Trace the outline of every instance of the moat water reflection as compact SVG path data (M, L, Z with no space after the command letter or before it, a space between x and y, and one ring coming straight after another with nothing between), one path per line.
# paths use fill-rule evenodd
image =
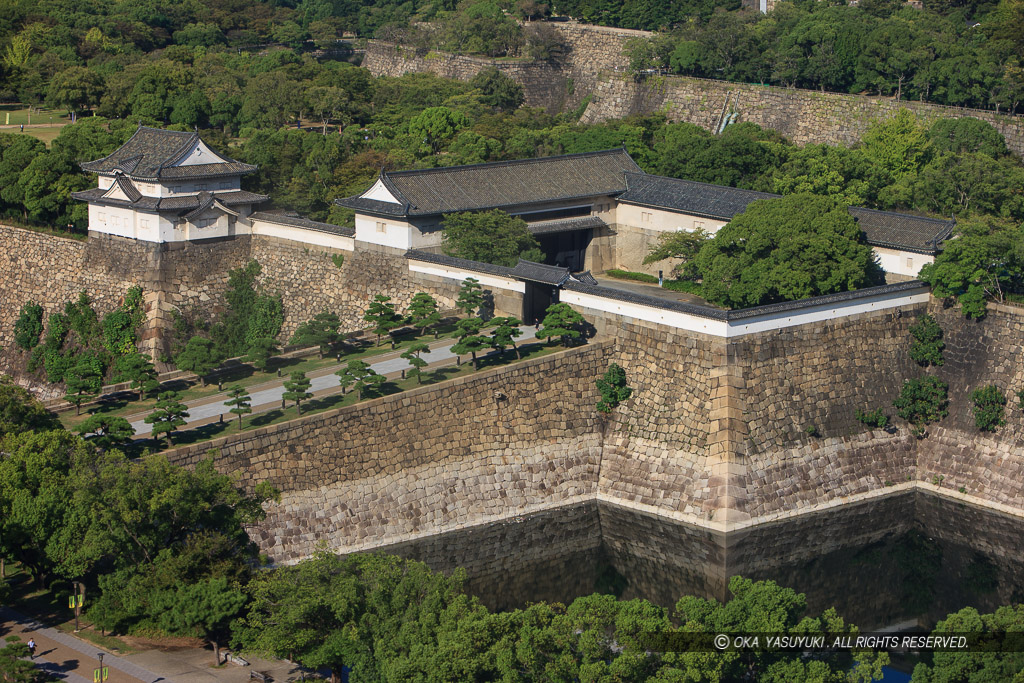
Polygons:
M593 591L610 592L625 598L642 597L670 607L685 594L726 599L728 577L738 574L757 579L770 579L804 593L813 614L834 605L843 617L866 630L915 621L924 627L969 604L988 612L1005 603L1024 600L1024 568L1021 563L1024 524L1018 519L932 495L911 492L725 535L605 504L575 506L387 547L383 550L423 561L437 570L450 571L459 565L468 571L468 589L491 608L508 609L543 600L566 602Z

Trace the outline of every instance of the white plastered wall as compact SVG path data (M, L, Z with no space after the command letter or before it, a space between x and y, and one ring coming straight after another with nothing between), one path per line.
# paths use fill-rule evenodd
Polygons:
M414 240L414 232L418 238L419 231L404 221L394 219L380 218L359 214L355 215L355 240L357 241L380 245L392 248L406 250L413 248Z
M879 258L880 265L887 273L916 278L923 266L934 262L934 256L875 246L874 251Z
M348 251L354 251L354 238L345 236L274 223L269 221L256 219L252 221L251 234L272 237L300 243Z

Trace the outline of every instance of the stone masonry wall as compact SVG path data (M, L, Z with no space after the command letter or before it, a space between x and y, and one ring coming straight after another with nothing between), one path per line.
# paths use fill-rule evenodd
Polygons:
M606 367L611 343L598 343L387 397L170 452L173 463L194 464L211 448L219 448L218 468L251 483L265 478L283 492L281 504L270 506L267 519L255 533L263 549L276 560L293 560L309 554L321 540L338 549L354 550L509 516L592 498L598 473L600 447L594 378Z
M431 72L444 77L467 80L487 66L495 66L524 86L527 106L543 107L551 111L571 111L591 97L580 122L591 123L638 114L664 112L670 120L690 122L712 131L720 124L724 113L737 113L739 121L749 121L780 132L796 144L820 143L851 145L859 141L871 123L891 117L900 108L908 108L926 122L942 117L970 116L987 121L1003 134L1010 149L1019 155L1024 154L1024 117L1013 117L986 111L874 97L755 85L677 76L652 76L638 82L627 74L628 61L622 54L627 40L650 33L569 23L546 23L561 34L566 48L563 56L545 63L526 60L492 60L431 52L418 55L415 50L370 40L363 65L375 75L397 76L409 72Z

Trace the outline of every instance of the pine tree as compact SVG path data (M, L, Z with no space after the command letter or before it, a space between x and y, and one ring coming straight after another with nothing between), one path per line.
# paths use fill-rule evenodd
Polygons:
M430 352L428 345L422 342L416 342L409 347L405 352L401 354L401 358L406 359L412 368L408 372L409 375L414 375L417 380L417 384L421 384L423 368L427 367L429 363L421 358L421 354Z
M402 325L402 319L395 311L394 305L390 303L390 297L382 295L376 295L362 319L372 324L372 331L377 335L377 346L380 346L381 336Z
M125 418L101 414L97 414L90 417L75 427L76 431L104 450L128 442L135 433L135 430Z
M150 359L142 353L133 353L119 357L115 362L115 381L129 381L131 388L138 391L139 400L141 401L146 393L150 393L159 389L160 383L157 379L157 373Z
M235 385L228 390L229 399L225 401L225 405L232 406L228 412L238 415L239 425L240 432L242 425L242 416L246 414L252 413L251 402L251 397L245 388L240 385Z
M513 348L517 358L520 360L521 356L515 342L515 338L521 336L522 332L519 326L523 323L515 317L500 317L492 320L496 325L491 337L490 346L503 354L504 350L509 347Z
M64 400L76 405L76 415L80 413L81 404L98 396L102 387L102 377L94 356L81 357L77 364L65 373L66 394Z
M629 398L632 393L632 389L626 385L626 373L619 365L612 363L602 378L596 380L597 387L601 394L601 398L596 407L599 412L609 413L621 402Z
M344 391L353 386L357 394L357 400L361 400L363 392L366 388L379 386L385 381L385 377L379 374L363 361L357 360L351 360L346 366L335 373L339 378L339 382Z
M152 424L152 435L155 440L159 438L161 434L167 434L168 446L173 445L171 433L181 426L186 424L185 418L189 417L187 406L180 402L180 394L175 391L167 391L160 394L153 412L144 418L145 423Z
M207 385L207 376L220 365L223 359L222 355L212 340L203 337L195 336L188 341L185 347L174 360L177 367L182 370L193 372L199 377L203 386Z
M315 316L312 320L302 324L297 328L290 341L291 344L319 347L319 357L323 358L333 345L339 341L340 336L338 331L341 323L339 317L335 314L327 311L323 311Z
M479 281L474 278L466 278L461 286L456 303L456 307L468 317L474 317L484 302L483 291Z
M284 382L284 387L285 391L282 396L282 403L287 400L293 400L301 415L301 402L313 397L309 390L311 386L311 382L304 372L300 371L296 371L290 374L290 379Z
M430 295L423 292L419 292L414 295L410 303L408 320L410 325L421 329L420 335L425 335L428 328L435 326L440 322L441 317L436 300Z
M270 358L276 355L280 350L275 339L268 337L260 337L253 340L246 353L241 359L244 362L252 363L253 367L262 372L266 372L268 367Z
M458 321L456 325L457 343L452 346L452 351L458 355L471 354L474 370L478 369L477 352L490 347L490 338L479 334L484 322L478 318L466 318Z
M536 335L538 338L549 339L556 337L560 338L563 347L567 347L569 339L578 339L581 335L579 328L585 321L584 317L565 303L557 303L550 306L546 311L546 315Z

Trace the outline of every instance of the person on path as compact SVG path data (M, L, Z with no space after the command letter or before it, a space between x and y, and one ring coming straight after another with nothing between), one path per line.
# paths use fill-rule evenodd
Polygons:
M34 659L34 655L36 647L35 640L30 638L27 644L30 654L30 659Z

